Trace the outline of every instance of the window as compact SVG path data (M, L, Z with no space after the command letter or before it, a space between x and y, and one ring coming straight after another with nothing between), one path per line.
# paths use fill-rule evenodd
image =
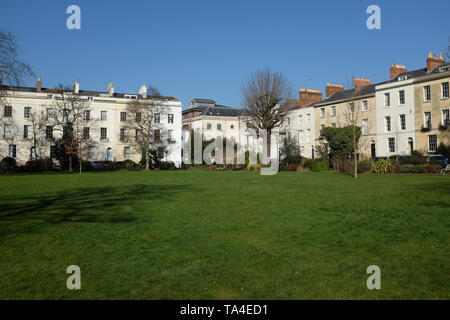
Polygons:
M136 141L139 141L141 137L141 131L140 129L136 129L135 136Z
M230 129L234 129L234 125L232 125L231 124Z
M365 99L362 103L362 111L364 112L368 111L368 101L366 100Z
M173 141L173 131L174 130L170 129L168 131L168 141L171 142Z
M311 134L310 129L307 129L306 143L310 143L311 139Z
M5 106L4 109L4 117L12 117L12 106Z
M88 151L89 155L88 155L90 159L94 159L95 157L95 147L91 146L90 145Z
M120 131L120 141L125 141L125 133L126 133L124 128L121 128Z
M385 107L389 107L390 105L390 93L385 93L384 95Z
M160 134L160 130L159 129L155 129L154 132L154 141L159 142L160 142L161 138Z
M444 99L448 99L449 97L449 82L445 82L441 84L442 88L442 98Z
M221 131L221 124L217 124L217 130L220 131Z
M391 130L391 120L390 116L386 116L385 119L385 128L387 132L390 132Z
M395 153L395 138L388 138L388 152L391 153Z
M32 107L24 107L24 118L30 118L31 108Z
M24 125L23 136L24 139L27 139L28 138L29 126L30 125Z
M287 122L289 126L290 124L290 117L287 117Z
M424 128L431 129L431 112L424 112Z
M107 121L107 111L101 111L101 121Z
M154 123L160 123L160 114L155 114L154 117Z
M3 137L6 139L12 138L12 125L8 124L5 124L4 127Z
M88 103L89 102L93 101L93 97L92 96L88 96L87 99Z
M131 148L129 147L124 147L124 158L125 160L129 160L131 156Z
M400 114L400 126L401 130L406 130L406 118L405 114Z
M437 148L437 136L435 135L429 135L428 138L428 144L429 152L436 152Z
M424 101L427 102L425 101L430 101L431 99L431 93L430 86L428 85L426 86L424 86L423 89Z
M47 99L52 99L53 98L53 94L47 94Z
M50 146L50 158L55 159L56 157L56 146Z
M449 125L450 123L449 113L449 109L446 109L442 110L442 124L445 126Z
M332 123L332 127L336 128L336 123Z
M137 112L135 118L136 118L136 122L141 122L142 120L142 114L141 112Z
M362 135L368 135L368 119L363 119L362 122Z
M107 140L107 128L101 128L100 134L101 133L100 139L103 140Z
M399 104L401 105L405 104L405 94L404 90L400 90L399 93Z
M53 108L47 108L46 111L46 118L47 120L53 117Z
M16 158L16 145L14 145L10 144L9 147L9 157L14 158Z
M325 116L325 108L320 108L320 118L324 118Z
M52 139L53 137L53 127L51 126L46 126L46 139Z
M298 134L299 140L299 144L302 144L303 142L303 130L300 130Z
M120 112L120 121L122 122L126 122L127 115L126 112Z
M355 106L354 103L350 103L349 107L350 105L350 113L352 113L353 114L355 110Z
M307 121L310 121L311 119L311 117L309 113L307 115Z
M168 114L168 123L174 123L174 115L172 114Z
M212 126L210 123L207 123L207 130L211 130Z
M88 140L90 137L90 128L88 127L84 127L83 130L83 138L84 140Z
M325 128L325 125L323 124L321 124L320 128L321 126L321 130Z
M331 109L331 117L335 117L336 115L336 106L332 106Z
M303 119L302 115L299 115L299 121L300 127L302 124Z
M90 119L90 110L84 110L84 114L83 118L85 121L89 121Z

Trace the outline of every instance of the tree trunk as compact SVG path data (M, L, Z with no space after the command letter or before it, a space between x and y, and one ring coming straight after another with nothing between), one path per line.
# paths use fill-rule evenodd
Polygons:
M73 172L72 167L72 156L69 156L69 172Z
M269 130L271 129L267 130L267 156L270 160L271 154L271 130Z
M79 172L81 176L82 173L82 159L80 156L79 161Z
M146 168L145 168L148 172L150 169L150 157L148 152L147 151L146 160Z

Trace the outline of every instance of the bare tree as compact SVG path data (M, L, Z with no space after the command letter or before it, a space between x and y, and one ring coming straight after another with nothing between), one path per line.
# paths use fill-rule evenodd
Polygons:
M152 85L149 85L148 88L148 95L156 97L161 97L162 95L159 89L156 87Z
M59 85L58 89L54 89L55 94L52 105L46 116L47 120L47 125L53 133L47 133L47 138L56 142L61 143L64 148L69 161L69 171L72 171L72 167L73 157L78 157L80 166L80 175L82 170L82 160L87 157L88 149L95 144L91 137L95 131L98 119L94 119L90 113L90 103L87 98L74 94L72 90Z
M33 72L30 66L25 62L19 58L20 49L15 36L5 31L0 30L0 105L5 105L6 103L5 99L6 95L6 91L2 87L2 83L7 83L11 85L19 85L24 78L34 76Z
M259 130L266 130L267 134L267 153L270 158L271 140L271 136L272 130L280 125L284 120L289 109L286 100L291 97L292 91L292 86L281 73L272 71L269 69L265 69L252 74L241 86L243 104L250 115L250 119L246 126L253 129L259 134Z
M159 124L163 112L164 114L164 108L161 107L160 101L152 99L145 98L132 100L127 105L127 120L125 123L124 128L126 132L128 142L132 144L145 158L146 162L146 170L150 170L151 156L151 152L153 149L167 145L167 141L163 136Z

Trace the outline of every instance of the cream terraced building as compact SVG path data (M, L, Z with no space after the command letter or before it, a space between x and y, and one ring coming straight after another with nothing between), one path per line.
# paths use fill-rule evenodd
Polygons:
M64 93L77 95L89 104L89 116L95 120L96 130L91 130L92 139L95 143L89 148L89 161L120 161L128 159L139 162L142 156L130 142L121 135L127 112L127 104L133 99L152 99L163 111L158 124L155 124L155 130L159 130L160 136L169 135L172 142L168 147L168 152L163 160L174 162L176 166L181 166L181 115L182 103L173 97L158 97L148 96L146 87L142 86L138 94L123 94L114 92L114 86L110 83L106 92L79 90L79 83L76 82L72 91ZM41 88L41 82L39 78L35 87L1 86L4 103L1 110L2 114L0 119L2 130L0 138L0 159L6 157L14 157L19 164L23 164L27 161L34 158L36 153L30 131L30 116L33 112L40 111L47 112L53 108L54 100L58 95L58 90L45 88ZM39 153L41 158L54 158L54 147L49 139L43 145Z

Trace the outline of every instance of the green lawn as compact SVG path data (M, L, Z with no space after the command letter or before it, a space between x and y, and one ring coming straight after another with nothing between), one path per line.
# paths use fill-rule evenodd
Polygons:
M332 173L306 173L284 172L274 176L261 176L256 172L169 171L149 172L135 172L29 175L0 175L0 299L7 299L325 299L450 299L450 176L430 175L361 175L357 182L348 176ZM72 292L66 288L66 267L74 264L81 268L82 290ZM366 286L366 268L374 264L381 267L381 290L368 290Z

